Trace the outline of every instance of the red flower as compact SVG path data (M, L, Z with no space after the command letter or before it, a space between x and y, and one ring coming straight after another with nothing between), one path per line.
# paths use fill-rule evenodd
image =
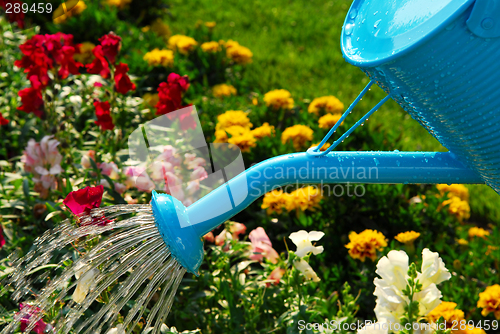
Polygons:
M88 214L91 209L99 207L101 203L104 190L103 186L101 185L95 187L88 187L76 191L70 192L63 202L64 204L73 214L78 215L84 212Z
M75 48L71 46L63 46L61 50L61 54L62 56L60 61L61 67L58 72L61 79L66 79L69 74L79 74L79 67L84 65L76 61L72 58L75 52Z
M6 243L4 237L2 228L0 225L0 248L2 248L5 244Z
M23 29L24 27L24 14L21 7L23 3L21 1L13 0L0 0L0 6L2 6L6 12L7 8L7 3L12 4L12 7L10 7L10 13L6 14L9 21L10 22L17 22L19 28ZM20 9L19 13L15 13L14 8L14 4L19 4L20 8Z
M116 65L114 77L115 81L115 87L116 91L122 94L126 94L128 91L137 89L136 88L136 84L132 83L129 77L126 73L127 73L129 69L127 64L121 63L117 65Z
M32 316L38 317L41 310L40 308L27 304L21 303L19 306L20 310L25 310L19 313L23 314L20 320L21 324L21 330L23 333L28 326L30 322ZM44 334L47 324L41 319L37 321L35 327L31 330L38 334Z
M21 98L22 105L16 109L23 111L27 113L33 113L37 116L41 118L43 114L43 101L41 91L41 84L37 76L34 75L29 78L33 87L26 88L18 92L18 94Z
M87 71L88 73L93 74L98 74L102 76L103 78L107 78L109 76L110 72L109 65L104 55L101 45L97 45L92 51L95 57L92 63L86 65Z
M170 73L167 79L167 82L171 85L178 85L182 92L186 92L190 85L189 82L187 75L183 76L181 76L178 74L174 73Z
M108 33L110 34L105 35L98 40L101 42L102 50L104 55L110 62L114 64L116 60L116 57L121 47L121 38L113 32Z
M9 120L5 119L1 113L0 114L0 126L7 125L9 122ZM0 247L1 245L1 236L0 238Z
M112 130L114 127L113 121L110 112L110 107L109 102L99 102L97 101L93 103L96 110L97 121L95 121L95 124L99 125L101 128L101 130Z
M169 84L165 82L161 82L158 88L159 96L159 100L156 106L157 110L156 114L159 115L167 114L173 111L177 110L181 108L182 99L181 90L179 90L177 86Z

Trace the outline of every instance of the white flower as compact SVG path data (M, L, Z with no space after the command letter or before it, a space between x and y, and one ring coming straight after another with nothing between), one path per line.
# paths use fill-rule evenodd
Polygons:
M387 286L394 286L398 290L402 290L406 287L407 283L407 274L409 267L409 258L407 254L403 251L397 251L393 250L388 253L388 255L381 258L377 264L377 268L376 273L380 276ZM377 281L382 281L376 277L375 282L376 287L377 285Z
M77 285L72 297L75 302L79 303L83 302L91 286L94 282L95 278L100 272L97 268L95 268L88 271L84 274L83 275L79 274L79 277Z
M123 328L123 324L118 324L115 328L111 328L106 334L126 334L125 330Z
M314 231L308 232L304 230L300 230L300 231L292 233L289 237L292 241L297 247L295 254L299 257L303 257L311 252L315 255L319 254L323 252L324 248L322 245L317 247L313 246L311 241L315 241L319 240L324 236L323 232Z
M426 248L423 250L422 255L423 260L421 269L422 273L416 277L422 285L423 290L433 283L437 285L442 282L451 278L451 275L447 269L444 263L437 252L433 252Z
M442 295L440 291L434 283L433 283L427 287L420 292L416 293L414 296L415 300L419 300L419 313L421 316L425 316L436 307L441 303L441 299Z
M295 268L301 272L306 278L306 279L311 280L314 282L318 282L321 280L320 279L309 264L304 260L300 259L301 260L295 260L293 264Z

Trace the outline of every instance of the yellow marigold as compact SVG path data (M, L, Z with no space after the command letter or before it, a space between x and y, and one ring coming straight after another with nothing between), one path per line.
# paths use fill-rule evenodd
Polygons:
M427 314L427 320L432 323L436 323L442 317L447 324L451 327L454 322L459 322L464 319L464 313L461 309L456 309L457 304L453 302L442 301L437 307Z
M175 51L177 51L183 54L187 54L194 49L194 48L198 43L192 38L188 36L182 35L174 35L169 38L168 43L169 48Z
M479 293L479 300L477 303L477 307L482 308L481 314L485 317L490 313L494 313L494 315L497 320L500 319L500 285L496 284L486 288L483 292Z
M150 30L156 34L156 35L168 38L171 34L171 31L168 25L163 22L163 21L159 18L153 22L150 27Z
M236 145L240 148L242 152L250 152L250 149L256 146L256 140L255 138L250 131L246 131L240 135L234 136L228 139L228 143Z
M227 143L229 142L229 138L239 136L241 136L246 133L249 132L249 128L238 125L234 125L232 126L226 127L224 128L216 129L215 134L216 139L215 139L214 143Z
M205 26L210 29L212 29L216 26L216 22L212 22L214 21L210 22L205 22Z
M155 49L151 51L146 53L143 58L146 62L147 61L150 66L163 66L165 67L172 66L174 62L174 54L172 50L168 50L166 49L160 50L156 47Z
M282 108L285 109L290 109L294 107L294 101L289 91L282 89L278 89L269 92L264 95L264 101L268 107L272 107L272 108L277 110Z
M266 122L261 126L256 128L251 131L253 136L257 139L260 139L264 137L270 137L273 135L274 131L274 126L268 125L270 124Z
M216 126L216 130L224 129L233 126L240 126L249 130L252 126L249 119L247 115L244 111L238 110L230 110L218 116L218 122Z
M201 47L204 52L211 53L215 53L221 50L220 44L218 42L214 41L209 41L211 42L206 42L201 44Z
M66 22L70 17L81 14L87 7L84 1L80 0L81 1L75 0L69 0L69 1L61 3L58 7L53 13L53 23L58 24Z
M303 211L308 210L314 211L317 208L319 208L319 203L323 197L320 190L316 187L312 186L308 186L306 187L300 188L290 193L287 198L286 209L289 211L296 209L299 209Z
M331 144L327 142L321 147L320 151L326 151L331 145ZM311 148L319 146L320 142L314 144L312 144L310 148Z
M307 126L298 124L287 128L283 131L281 139L282 143L285 144L292 139L295 150L300 150L304 146L305 142L313 139L313 130Z
M395 239L400 242L404 244L406 244L413 243L421 234L417 232L413 231L408 231L406 232L402 232L395 236Z
M267 214L269 215L275 212L281 214L286 206L287 202L287 194L281 190L277 189L272 191L265 194L263 200L261 208L263 209L267 209Z
M226 131L224 130L216 130L215 133L215 138L214 143L227 143L227 142L229 138Z
M94 43L88 42L84 42L79 45L79 53L75 53L74 55L74 59L79 62L86 64L91 63L94 58L92 51L95 47Z
M488 334L481 328L475 327L471 325L466 325L465 327L467 328L463 329L460 329L456 331L455 332L455 333L460 334Z
M122 9L126 7L132 0L104 0L104 3L110 6L117 7L120 9Z
M459 197L454 196L449 199L444 201L441 206L445 206L449 205L447 209L449 213L457 217L460 222L470 217L470 207L468 202L460 199Z
M478 237L485 239L486 237L490 235L490 232L482 228L476 227L471 227L468 232L469 238Z
M466 246L470 243L466 240L461 238L457 240L457 243L462 246Z
M226 54L228 58L239 64L247 64L252 62L253 53L249 49L245 47L240 45L238 42L230 40L224 43L224 44L226 48Z
M349 255L354 259L358 259L364 262L367 257L374 261L375 261L377 257L376 254L377 250L380 251L387 246L387 240L384 235L380 232L373 230L367 229L360 233L352 232L349 234L349 238L350 242L345 246L349 251Z
M458 197L462 200L467 201L469 200L469 192L467 188L463 185L459 184L453 184L449 185L445 184L438 184L436 186L440 193L443 195L448 192L448 197L454 197L454 196Z
M342 115L340 114L326 114L319 119L318 123L320 128L326 129L330 129L331 128L338 122Z
M308 108L308 112L318 115L320 111L324 111L328 113L341 113L344 109L344 104L334 96L323 96L325 97L320 97L313 100L310 104Z
M485 254L487 256L491 255L493 253L499 249L499 247L491 245L488 245L487 248L487 250Z
M220 84L212 87L212 92L215 97L221 97L235 95L237 94L237 91L235 87L231 85L225 84Z
M149 106L151 107L155 107L159 101L159 95L156 93L145 93L143 97L144 102Z

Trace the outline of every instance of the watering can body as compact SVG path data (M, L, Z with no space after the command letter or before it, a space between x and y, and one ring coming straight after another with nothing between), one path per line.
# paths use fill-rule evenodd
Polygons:
M500 194L500 83L498 79L500 70L500 1L492 0L424 0L397 0L393 1L373 0L355 0L346 18L341 40L344 57L347 61L359 67L444 146L450 150L463 164L478 174L484 182Z

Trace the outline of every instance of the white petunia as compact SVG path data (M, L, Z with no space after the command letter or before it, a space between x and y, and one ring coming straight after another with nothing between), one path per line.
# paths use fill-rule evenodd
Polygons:
M301 260L295 260L293 264L295 268L301 272L306 278L306 279L311 280L314 282L318 282L321 280L320 279L310 265L304 260L300 259Z
M79 274L77 285L72 297L75 302L79 303L83 302L91 286L94 282L96 276L101 272L96 268L95 268L88 271L84 274Z
M323 252L324 248L323 246L316 246L318 247L313 246L311 241L318 241L324 236L323 232L314 231L308 232L304 230L300 230L300 231L292 233L289 237L292 241L297 247L295 253L297 256L302 258L311 252L315 255L319 254Z
M421 270L422 273L417 276L417 278L422 285L422 289L426 289L430 285L434 283L436 285L451 278L451 275L437 252L433 252L426 248L423 250L422 255L423 260Z

